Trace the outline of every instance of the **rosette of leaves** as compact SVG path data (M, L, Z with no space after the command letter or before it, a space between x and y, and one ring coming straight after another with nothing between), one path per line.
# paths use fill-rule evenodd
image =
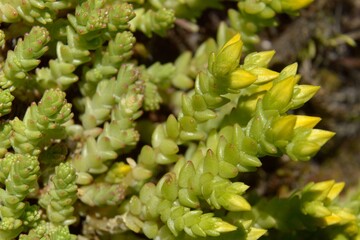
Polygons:
M157 184L145 184L139 198L133 196L130 201L124 205L125 212L123 218L128 227L135 232L143 231L145 235L151 238L170 232L175 236L184 231L191 236L209 236L218 235L216 224L211 226L215 232L207 232L207 228L200 228L209 225L201 223L203 202L215 209L225 209L233 212L251 210L250 204L241 196L248 187L242 183L229 181L241 172L253 171L262 164L259 158L265 155L279 155L287 153L295 160L308 160L334 134L326 131L312 129L319 120L300 116L286 115L287 110L298 107L311 98L316 91L307 91L307 86L295 86L298 80L294 72L294 66L289 66L279 74L266 68L272 56L272 52L256 53L245 58L244 64L240 65L242 43L239 35L235 35L218 52L210 57L208 71L199 74L195 86L195 93L183 96L182 107L178 120L172 116L167 119L166 123L157 127L153 134L151 152L147 146L143 151L150 152L148 162L156 162L162 164L176 163L172 171L164 175ZM227 104L233 105L233 110L228 112L227 119L212 126L213 131L200 133L201 124L214 118L220 109ZM185 156L188 161L178 155L178 141L201 140L207 135L206 145L200 144L197 151L190 150ZM244 234L256 239L266 232L244 223L241 228L246 229ZM185 217L193 211L199 211L192 228L186 225ZM243 119L235 117L238 108L242 104L250 107ZM293 149L294 141L300 141L315 148ZM157 198L142 200L145 189ZM240 97L252 94L256 95L255 102ZM160 218L164 225L159 225L157 218ZM138 163L146 166L146 160ZM229 226L228 230L236 230ZM260 87L262 91L258 95Z
M60 163L55 169L55 173L50 179L50 183L45 194L40 197L39 201L39 205L46 209L46 213L48 218L50 222L56 225L65 225L65 226L73 224L76 220L75 216L73 216L74 209L73 205L77 199L77 195L76 176L75 169L68 163Z
M34 155L38 155L43 147L49 145L51 139L61 139L66 137L66 133L63 124L65 123L73 117L73 113L71 111L71 104L67 103L65 96L65 93L58 89L50 89L44 93L43 97L37 105L34 103L28 108L23 119L16 118L10 121L12 129L10 140L12 146L16 153L29 153Z
M152 111L160 109L160 104L164 103L164 96L168 95L166 92L171 85L171 80L173 76L174 78L175 72L175 67L172 63L162 64L157 62L146 68L142 66L140 69L140 77L144 82L144 110L148 111Z
M0 74L0 84L3 89L10 89L10 91L14 91L15 89L20 87L25 89L27 87L32 85L31 80L31 76L27 73L34 69L38 66L40 62L39 58L48 50L47 43L49 42L50 38L48 30L44 27L34 26L29 33L25 34L24 39L20 39L16 45L15 49L8 51L6 60L3 68Z
M30 230L28 234L21 234L19 237L20 240L26 240L41 239L48 240L57 239L66 240L76 240L77 236L70 233L70 232L67 226L55 225L45 222L41 222L38 226Z
M0 235L1 239L8 240L15 238L25 229L27 220L31 220L27 217L26 212L28 211L29 205L25 200L28 195L36 190L37 180L40 167L36 157L28 155L16 154L9 153L0 161L1 165L0 182L6 188L0 188L0 197L1 201L0 210ZM32 219L36 221L37 219Z
M42 24L45 24L53 21L54 13L53 9L49 8L48 1L41 0L37 0L33 1L27 0L19 2L20 1L13 1L7 0L2 2L0 5L0 11L1 15L0 22L4 22L9 23L18 22L23 20L29 23L33 23L36 21Z
M288 155L294 160L309 160L334 134L314 128L321 118L288 114L309 100L319 87L299 84L296 64L289 65L279 72L269 69L268 65L275 52L269 51L249 54L241 64L243 43L239 35L234 34L234 29L242 32L245 43L257 41L256 34L263 27L275 24L275 14L280 13L294 14L310 2L281 0L267 1L238 1L238 11L231 10L229 14L232 28L220 27L217 42L210 40L200 47L192 58L189 52L182 54L174 64L155 63L149 67L122 64L132 60L134 37L127 29L140 30L150 37L153 33L163 36L173 25L176 16L193 19L208 7L220 7L219 1L171 1L132 1L138 14L135 18L132 6L126 2L88 0L77 3L71 0L47 1L26 1L0 2L1 22L16 23L10 33L22 25L20 21L42 23L44 27L35 27L9 52L1 73L0 115L4 116L11 111L12 91L16 97L28 97L21 91L29 89L38 94L43 94L41 101L28 108L22 121L19 117L1 123L0 146L0 166L0 217L0 239L75 239L66 226L75 222L73 204L79 198L77 213L82 214L83 234L90 238L102 237L140 239L144 235L149 238L170 239L187 239L193 237L225 239L258 239L268 230L275 238L290 239L299 235L350 239L358 236L358 220L351 211L358 213L357 198L351 201L352 209L348 210L336 204L335 200L344 185L332 182L312 183L285 199L254 200L246 195L248 186L237 179L238 173L254 171L260 166L262 157ZM134 149L141 135L147 135L154 128L144 129L136 127L136 120L146 111L162 110L161 105L167 103L177 89L183 94L173 113L163 122L155 125L149 145ZM49 88L69 89L72 98L77 91L70 88L80 79L80 90L84 98L79 101L80 125L71 124L72 113L63 92ZM43 184L49 181L36 205L25 202L37 187L38 165L35 161L38 154L40 158ZM52 38L50 50L43 59L50 59L49 66L36 70L36 76L31 73L38 65L47 47L49 32ZM5 38L0 30L0 46ZM70 162L61 164L68 157ZM82 186L77 189L75 181Z
M99 1L89 0L83 2L76 7L74 15L70 13L67 16L68 19L62 27L66 33L66 39L67 43L62 39L57 39L56 52L57 58L49 60L49 66L37 70L37 74L36 78L39 83L44 89L57 87L65 90L72 84L80 79L74 72L77 67L92 60L90 56L92 50L97 50L94 70L87 75L86 81L91 82L93 79L93 85L84 87L91 89L82 91L86 95L93 94L97 84L102 77L110 77L116 74L117 70L121 63L131 55L131 50L134 39L130 33L119 34L130 27L128 22L135 16L131 5L124 2L109 4L105 1ZM109 40L107 51L103 52L102 45ZM92 73L96 73L95 77L89 77ZM51 27L59 26L55 24Z
M134 10L136 16L130 23L131 25L130 29L133 31L138 30L142 32L150 38L154 32L155 33L161 36L164 36L167 30L173 27L173 24L175 20L174 13L172 9L162 8L158 10L147 9L143 8L138 8Z
M132 50L135 43L135 39L132 33L128 31L124 31L116 34L115 38L109 41L105 51L101 48L97 49L96 54L95 52L96 57L93 65L95 65L90 69L84 68L84 75L85 81L82 81L80 89L84 96L93 96L95 92L97 84L104 79L109 79L115 76L119 69L121 65L127 61L132 55Z
M89 97L85 98L85 111L80 117L81 120L85 129L90 129L100 125L111 118L111 113L114 107L120 102L122 95L126 93L129 89L129 86L133 84L139 77L139 71L134 65L128 64L126 65L122 65L118 72L116 79L105 79L101 81L97 84L96 91L91 98Z
M36 69L36 80L40 86L44 89L53 88L59 88L64 90L79 79L77 75L74 72L77 66L90 61L90 53L81 40L76 32L68 25L64 27L66 33L67 41L67 46L62 41L58 41L56 45L56 51L57 59L49 59L48 67L44 67Z
M94 0L87 0L78 5L75 10L75 15L69 14L68 17L69 22L79 35L95 46L100 44L110 37L116 35L116 33L128 29L129 25L129 21L134 18L135 15L133 11L132 5L125 2L114 2L110 4L107 4L107 1L102 0L98 1Z
M144 87L143 82L137 79L136 71L129 65L122 68L119 72L118 77L118 81L108 80L104 80L98 84L97 92L92 100L89 99L85 114L81 117L86 128L92 128L106 120L101 133L93 137L88 137L85 141L81 154L74 156L72 162L80 177L77 179L84 184L88 184L93 180L89 173L98 174L106 172L110 161L116 159L121 152L126 152L138 143L139 139L139 134L135 127L135 120L140 117L142 113L141 108L143 104L144 95L143 97ZM109 113L111 115L110 119L107 119ZM100 97L104 94L106 98Z

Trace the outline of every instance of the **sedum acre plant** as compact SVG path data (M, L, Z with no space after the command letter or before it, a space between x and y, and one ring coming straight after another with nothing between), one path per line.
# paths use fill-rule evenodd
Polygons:
M286 155L294 161L309 161L335 133L315 128L321 118L296 114L294 110L299 108L315 95L319 87L300 83L296 62L278 71L270 69L269 65L275 51L245 53L257 39L256 33L263 27L276 25L275 14L280 13L295 14L312 1L264 0L258 1L238 0L238 10L231 9L229 13L230 25L220 24L216 39L208 39L194 53L184 52L174 62L143 65L135 53L141 45L134 36L165 36L179 18L191 26L197 26L193 22L208 8L222 9L223 3L217 0L207 1L139 0L125 1L103 0L50 0L1 1L0 6L1 19L0 44L1 48L0 93L0 239L51 239L55 240L88 239L273 239L352 239L359 239L359 197L355 194L344 204L337 199L345 184L330 180L316 183L312 182L284 198L274 197L270 198L256 194L252 186L240 179L245 173L258 171L265 157Z

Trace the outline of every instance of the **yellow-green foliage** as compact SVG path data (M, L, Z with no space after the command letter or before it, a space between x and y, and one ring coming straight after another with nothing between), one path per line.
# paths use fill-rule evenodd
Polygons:
M238 9L229 11L230 26L220 23L216 39L209 38L194 53L184 52L172 63L159 63L157 56L151 56L154 61L147 66L140 64L139 51L143 45L137 45L134 32L143 38L164 37L175 24L184 24L193 29L197 28L195 21L208 8L224 8L222 1L183 0L118 1L110 0L24 0L0 2L0 9L2 28L0 32L1 61L0 76L0 158L0 239L62 239L67 240L78 239L257 239L261 238L294 239L304 236L327 236L339 239L353 239L359 236L358 196L352 197L345 207L336 200L344 185L331 180L307 185L285 198L254 196L254 189L237 178L243 173L257 171L265 156L287 156L294 161L309 161L335 133L315 128L321 118L294 114L294 110L302 106L315 95L320 87L301 84L296 62L279 71L272 70L269 66L275 51L245 53L258 38L256 34L264 27L276 25L275 14L280 13L295 14L312 1L266 0L257 1L237 0ZM27 34L20 36L16 30L20 25Z

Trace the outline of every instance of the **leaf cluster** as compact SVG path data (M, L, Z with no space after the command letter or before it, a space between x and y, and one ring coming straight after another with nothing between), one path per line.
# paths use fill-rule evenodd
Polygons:
M228 11L229 25L224 22L219 25L217 36L206 41L193 53L185 51L174 62L164 63L156 61L157 57L148 65L141 64L141 56L148 52L139 38L165 37L175 24L196 31L195 21L209 8L222 9L226 5L220 0L148 0L117 1L111 0L31 0L13 1L5 0L0 3L0 47L4 50L0 65L0 206L0 239L139 239L145 237L151 239L250 239L269 238L294 239L298 236L329 236L340 239L353 239L359 236L359 198L356 194L343 205L337 198L345 185L332 180L309 184L285 198L257 196L252 186L241 181L242 173L258 171L267 156L286 156L295 161L309 161L335 133L315 128L321 118L295 114L295 110L310 100L318 92L319 86L301 84L296 62L277 72L269 67L275 51L247 52L258 39L256 34L263 28L277 25L276 14L295 14L312 1L266 0L257 1L237 0L237 9ZM17 110L17 104L26 108ZM77 227L76 235L70 232Z

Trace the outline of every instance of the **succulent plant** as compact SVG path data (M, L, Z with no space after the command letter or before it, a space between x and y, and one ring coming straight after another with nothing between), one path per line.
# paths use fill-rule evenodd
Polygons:
M237 10L230 9L228 13L229 25L224 22L219 26L216 40L211 38L204 42L194 53L182 52L174 62L163 63L155 57L149 64L143 64L138 50L145 46L134 38L162 38L181 20L190 26L196 26L195 21L207 8L221 9L226 5L221 1L132 0L128 1L100 0L35 0L11 1L7 0L0 3L0 21L3 25L0 34L1 57L0 82L0 239L9 239L175 239L205 238L210 239L246 239L273 238L290 239L315 233L320 236L331 236L335 239L355 239L359 237L358 195L352 198L344 205L336 199L345 185L331 180L306 185L285 198L269 198L255 194L253 187L240 179L244 173L255 172L261 167L266 156L279 157L285 155L295 161L309 161L335 133L315 128L321 118L296 114L296 110L310 100L320 87L300 83L296 62L279 71L271 69L270 63L275 51L248 52L258 39L257 33L263 28L277 25L276 14L284 13L294 15L313 1L263 0L259 1L237 0ZM22 25L21 32L15 30Z

